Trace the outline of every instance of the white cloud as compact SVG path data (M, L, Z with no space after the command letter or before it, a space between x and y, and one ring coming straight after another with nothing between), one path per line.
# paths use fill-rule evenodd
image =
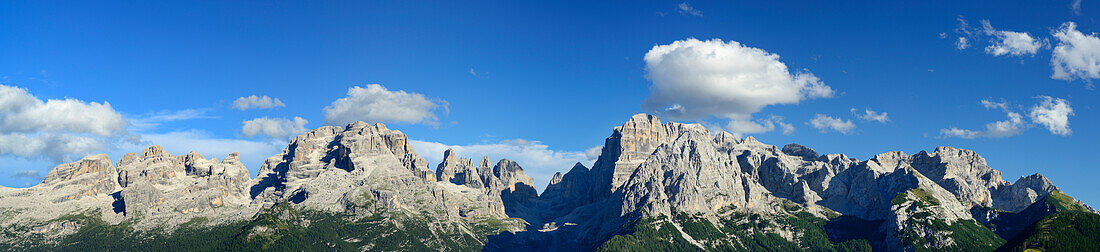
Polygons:
M971 27L963 16L959 16L955 19L958 21L956 28L953 30L958 36L955 42L955 45L958 50L963 50L968 48L971 46L969 38L976 36L977 30ZM945 38L945 34L941 34L941 38Z
M603 146L599 146L595 146L586 150L585 155L588 160L593 161L597 159L602 154L602 150Z
M101 136L108 136L124 131L128 125L120 113L116 112L108 103L85 102L74 99L57 100L53 99L42 101L28 93L25 89L0 84L0 132L6 133L19 132L26 133L46 131L55 132L85 133Z
M488 156L493 164L503 158L515 161L524 169L525 173L534 179L535 187L541 191L546 185L555 172L564 172L572 168L575 163L580 162L588 166L593 165L587 152L557 151L538 141L516 139L514 140L505 140L497 143L466 145L449 145L441 143L412 140L410 142L416 152L426 159L432 167L440 163L444 151L449 148L455 150L460 157L467 157L478 163L483 156Z
M734 41L724 42L718 39L702 41L693 38L653 47L645 56L647 77L652 83L649 96L643 103L644 108L651 111L663 111L666 116L675 119L700 119L712 116L733 119L748 120L752 114L769 105L797 103L805 99L832 97L836 92L811 73L803 72L792 75L785 64L779 61L779 56L758 48L748 47Z
M42 179L42 177L39 171L35 170L19 170L21 171L17 171L12 175L15 177L19 177L37 179Z
M1019 32L998 30L994 29L988 20L982 20L983 30L986 35L991 36L990 45L985 48L986 53L995 56L1000 56L1004 55L1017 56L1034 55L1044 45L1043 41L1038 40L1034 38L1029 34L1025 32Z
M958 37L956 42L955 44L957 49L959 50L963 50L970 47L970 44L967 38L965 37Z
M1041 102L1030 109L1030 117L1033 122L1042 125L1048 129L1052 134L1064 136L1069 136L1072 132L1069 126L1069 117L1075 114L1066 100L1059 98L1054 98L1047 96L1040 96Z
M826 133L829 130L833 130L839 132L843 134L851 134L856 127L856 125L849 120L845 120L828 116L821 114L816 114L814 118L809 121L809 124L813 127L820 130L822 133Z
M1060 26L1060 28L1053 32L1053 36L1057 39L1058 43L1054 48L1052 54L1051 63L1053 70L1052 78L1069 81L1079 79L1090 81L1094 79L1100 78L1100 38L1094 33L1087 35L1077 30L1077 25L1073 22L1066 22Z
M261 96L252 95L245 97L240 97L233 102L232 108L240 110L259 109L270 109L280 107L285 107L285 104L278 99L270 97L265 95Z
M159 126L164 123L170 122L206 118L216 118L207 114L208 110L202 109L183 109L185 110L169 111L163 111L147 114L137 118L132 118L128 120L135 131L151 130Z
M941 136L946 137L952 137L968 139L981 138L1000 138L1018 135L1024 131L1030 126L1023 119L1022 115L1010 110L1007 102L995 102L984 98L981 102L986 109L998 109L1004 111L1009 119L1001 121L997 121L986 124L984 130L976 130L962 129L954 127L941 129Z
M773 115L767 118L758 119L754 121L748 120L732 119L726 126L726 130L739 137L746 134L756 134L769 132L773 131L777 128L781 130L783 134L788 135L792 134L795 129L791 124L784 122L783 117Z
M865 121L873 121L883 123L891 121L888 116L888 113L884 112L877 112L869 108L865 109L862 113L859 113L857 109L853 108L850 111L858 118Z
M335 125L342 125L357 121L365 121L370 123L385 122L438 124L436 110L442 108L445 114L449 110L447 102L442 100L430 99L419 93L412 93L399 90L391 91L378 84L370 84L364 88L356 86L348 89L347 96L339 99L324 108L325 120L326 124Z
M969 139L978 138L1000 138L1018 135L1024 131L1028 127L1019 113L1010 112L1006 115L1010 118L1008 120L992 122L985 125L985 130L979 131L965 129L961 129L953 127L948 129L941 129L941 134L945 137L953 137Z
M81 155L105 149L109 145L125 139L129 123L107 103L86 102L75 99L48 99L44 101L30 94L27 90L15 86L0 85L0 156L12 156L30 159L47 159L57 162L69 161Z
M13 134L0 134L0 155L11 156L15 156L27 158L46 158L58 163L74 160L80 156L106 149L102 139L91 136L84 136L73 134L45 133L31 134L11 133Z
M701 11L691 6L686 2L684 2L678 5L677 4L677 9L680 14L686 15L699 16L703 16L703 15Z
M309 122L301 117L294 117L293 120L285 118L274 118L262 117L249 120L244 122L241 131L243 135L250 138L258 136L264 136L276 139L289 139L307 130L304 126Z
M984 107L988 109L998 109L1003 110L1007 112L1009 109L1007 104L1008 103L1003 101L999 102L992 101L987 99L983 99L981 102L983 106Z
M955 18L958 22L956 27L953 31L957 34L967 37L971 37L975 35L977 31L977 29L970 26L968 22L965 17L961 15Z
M1081 15L1081 8L1082 0L1072 0L1070 7L1074 14L1077 15Z

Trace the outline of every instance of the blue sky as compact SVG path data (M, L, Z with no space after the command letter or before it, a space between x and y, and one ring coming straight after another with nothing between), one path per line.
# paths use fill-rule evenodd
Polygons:
M417 140L417 151L435 164L446 147L457 148L462 156L516 159L542 187L554 171L569 169L574 161L590 163L585 151L601 145L612 129L637 112L653 112L685 122L701 122L716 130L744 130L764 142L779 145L796 142L826 153L844 153L862 160L883 152L900 150L910 154L944 145L976 150L1009 181L1039 171L1071 195L1093 205L1100 203L1100 189L1092 148L1098 140L1097 94L1090 84L1099 77L1100 43L1093 32L1100 32L1100 4L1067 1L909 2L792 3L788 2L676 1L553 2L511 1L467 3L445 2L333 2L322 5L302 2L80 3L56 1L17 1L0 3L0 82L18 97L33 96L46 113L55 107L122 117L122 125L100 120L74 126L72 116L34 124L51 130L25 130L16 115L7 114L1 128L0 149L0 186L21 187L35 184L56 164L85 152L107 153L114 159L154 142L177 154L190 150L220 157L237 150L254 174L261 160L282 150L289 134L350 119L381 121ZM646 55L657 47L677 43L684 48L728 52L764 52L763 64L783 63L792 77L813 75L817 80L779 81L797 87L783 100L731 100L718 101L716 110L696 109L692 102L709 101L689 94L669 94L658 87L725 85L729 83L691 82L700 61L690 55L666 54L687 64L679 68L647 62ZM398 117L341 109L339 99L349 106L392 98L403 111ZM690 110L702 113L685 116L642 104L653 97L663 97ZM236 99L251 96L274 98L262 108L234 109ZM68 146L44 155L27 152L28 142ZM863 120L851 111L887 113L888 121ZM823 85L834 93L814 96L798 86ZM774 126L771 131L729 126L734 121ZM1054 109L1055 118L1032 116L1034 108ZM1053 62L1060 62L1071 73L1058 77ZM999 131L980 132L989 123L1004 122ZM1077 32L1082 36L1058 38L1059 31ZM967 37L969 47L959 49L958 37ZM992 45L1007 48L1001 54L987 47ZM1050 120L1069 124L1047 127ZM1022 32L1031 40L1016 40ZM1073 46L1060 52L1059 45Z

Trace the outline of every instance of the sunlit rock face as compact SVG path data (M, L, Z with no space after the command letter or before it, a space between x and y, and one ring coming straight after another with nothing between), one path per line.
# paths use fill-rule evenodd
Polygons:
M906 239L924 240L923 249L949 249L960 241L927 223L982 223L998 234L1011 234L1027 226L1008 223L1014 220L1036 220L1056 212L1043 199L1061 191L1039 173L1008 183L974 151L945 147L910 155L898 151L879 154L863 161L840 154L820 154L809 147L791 143L780 148L749 137L741 138L726 132L712 132L702 125L664 122L652 115L637 114L613 129L591 169L578 162L565 173L557 172L540 195L520 164L505 158L493 163L487 155L475 161L452 149L444 152L442 162L431 167L411 146L407 136L382 124L352 123L342 127L326 126L296 136L282 152L265 160L254 180L234 152L220 159L192 152L176 156L155 145L121 157L116 165L105 155L95 155L55 167L38 186L20 189L0 187L0 220L0 228L30 230L15 236L0 232L0 241L65 237L81 230L81 223L62 218L76 214L96 216L110 226L125 223L136 231L171 230L200 218L206 227L246 222L275 208L336 214L346 221L369 220L396 225L424 221L431 239L463 239L487 250L545 249L564 250L591 250L645 218L664 218L682 227L683 216L719 223L731 216L759 216L770 221L780 221L800 213L819 218L855 218L883 236L871 245L885 250L912 250ZM782 225L757 229L794 242L802 236L794 228ZM503 233L487 233L486 223L492 223ZM1088 211L1095 211L1079 202L1062 200ZM705 246L701 241L689 239L694 246Z
M206 159L201 155L193 152L178 156L172 155L159 146L152 146L143 150L141 154L130 153L120 159L118 180L122 188L120 201L124 203L126 214L141 214L150 216L169 215L173 213L199 213L227 206L234 208L248 204L250 200L247 189L251 182L248 170L240 161L237 153L231 153L220 161L216 158Z

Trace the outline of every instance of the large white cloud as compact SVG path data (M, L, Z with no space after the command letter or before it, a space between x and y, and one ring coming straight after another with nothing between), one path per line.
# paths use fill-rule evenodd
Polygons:
M36 159L47 159L57 162L61 162L75 159L82 155L103 150L108 145L120 141L128 134L126 130L129 124L124 118L107 103L86 102L75 99L48 99L44 101L30 94L27 90L15 86L0 85L0 155Z
M724 42L718 39L702 41L693 38L653 47L645 56L647 77L652 83L649 96L643 103L643 108L661 113L674 119L700 119L713 116L732 119L746 120L766 106L781 104L793 104L808 99L834 96L835 91L809 72L791 73L786 65L779 61L779 56L757 48L745 46L735 41Z
M1047 96L1040 96L1041 102L1030 109L1030 117L1032 121L1045 127L1053 134L1057 135L1066 136L1070 135L1072 132L1069 126L1069 116L1074 115L1074 111L1066 100L1059 98L1054 98Z
M232 107L239 110L260 109L268 109L280 107L285 107L285 104L277 98L273 98L265 95L261 96L252 95L247 97L240 97L233 102Z
M68 99L60 100L50 99L43 101L28 93L25 89L0 84L0 132L6 133L19 132L25 133L46 131L59 132L85 133L101 136L109 136L125 130L128 124L123 118L121 114L117 112L107 103L86 102L74 99Z
M986 35L991 37L990 45L985 48L987 54L998 56L1006 55L1015 56L1020 56L1033 55L1037 53L1039 49L1043 47L1044 42L1033 37L1029 34L1025 32L1006 31L994 29L988 20L982 20L983 30Z
M286 118L274 118L262 117L249 120L244 122L241 131L244 136L249 137L264 136L277 139L288 139L308 130L304 126L309 122L301 117L295 117L291 120Z
M1052 79L1071 80L1080 79L1088 81L1092 79L1100 78L1100 38L1095 33L1089 34L1085 34L1077 30L1077 25L1073 22L1066 22L1053 32L1053 36L1057 39L1058 44L1054 47L1051 62L1053 69Z
M515 161L524 169L525 173L534 178L535 186L540 192L549 181L555 172L567 172L575 163L580 162L586 166L590 167L598 153L592 153L591 149L586 151L564 151L552 150L546 145L538 141L515 139L502 141L495 143L464 145L451 145L435 142L409 140L411 144L418 154L425 158L433 168L441 162L444 151L449 148L455 150L460 157L466 157L471 159L475 162L479 162L482 156L489 156L493 166L498 160L506 158Z
M27 134L14 133L10 134L0 134L0 155L16 156L27 158L46 158L58 162L73 160L78 158L82 155L104 150L106 147L100 138L69 134L49 133Z
M808 123L813 127L824 133L831 130L839 132L843 134L849 134L853 132L856 126L851 120L846 120L820 114L815 114L815 117L811 119Z
M346 97L337 100L324 108L325 122L331 125L341 125L357 121L365 121L371 123L384 122L415 123L438 124L436 111L441 109L446 113L449 108L446 101L428 98L422 94L407 92L400 90L391 91L378 84L370 84L364 88L356 86L349 89Z

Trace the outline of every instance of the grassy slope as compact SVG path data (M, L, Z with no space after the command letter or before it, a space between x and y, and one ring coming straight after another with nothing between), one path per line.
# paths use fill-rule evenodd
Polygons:
M999 251L1072 251L1076 252L1095 251L1100 251L1100 215L1090 212L1070 197L1061 193L1055 192L1045 197L1044 202L1055 209L1056 214L1045 217L1030 226L999 249Z

